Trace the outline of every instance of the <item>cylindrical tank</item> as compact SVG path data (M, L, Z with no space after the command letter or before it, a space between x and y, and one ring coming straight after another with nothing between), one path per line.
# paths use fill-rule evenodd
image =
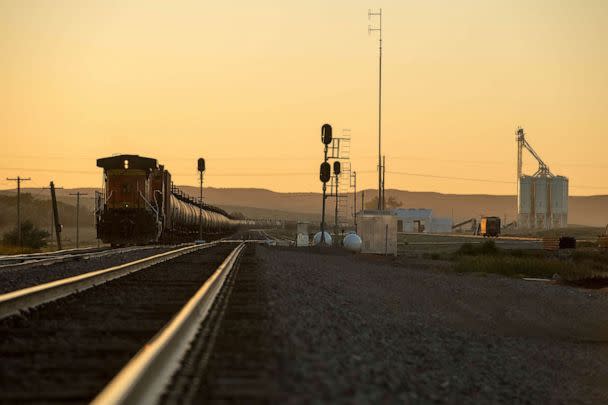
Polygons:
M199 224L200 209L196 206L183 201L171 195L171 209L170 213L172 226L176 228L189 229L193 231L198 230ZM227 231L235 227L237 222L217 212L209 211L204 209L202 217L203 225L203 230L206 232L215 233Z
M546 215L548 211L548 203L547 199L549 190L548 189L548 179L544 177L535 177L534 196L534 202L535 212L537 216Z
M362 244L362 240L358 235L354 233L350 233L344 237L343 242L344 247L349 251L357 253L361 251Z
M519 180L518 207L518 222L519 226L526 228L531 226L531 217L533 196L532 192L533 182L533 178L529 176L522 176Z
M519 183L518 206L518 214L530 214L531 210L532 194L532 178L529 176L521 176Z
M551 192L552 222L552 227L567 227L568 205L568 201L569 189L568 178L561 176L557 176L552 179Z
M324 234L325 238L324 244L327 246L331 246L332 244L332 240L331 235L327 232L325 230ZM318 232L314 235L313 240L313 244L318 246L321 242L321 232Z
M552 179L551 204L553 213L559 214L568 213L568 179L562 176L557 176Z

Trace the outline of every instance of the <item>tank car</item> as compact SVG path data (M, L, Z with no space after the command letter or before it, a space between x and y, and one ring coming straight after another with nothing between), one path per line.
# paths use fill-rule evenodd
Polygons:
M205 239L214 239L233 233L242 222L233 218L222 209L194 200L172 185L170 173L154 159L135 155L120 155L97 159L97 166L103 169L103 190L96 203L96 217L97 235L102 241L116 246L162 242L165 243L191 241L198 238L200 222L203 226L203 235Z

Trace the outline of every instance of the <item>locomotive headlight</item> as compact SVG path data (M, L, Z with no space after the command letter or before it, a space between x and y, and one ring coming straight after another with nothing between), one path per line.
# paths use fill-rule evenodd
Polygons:
M124 169L128 169L129 167L129 160L124 160Z

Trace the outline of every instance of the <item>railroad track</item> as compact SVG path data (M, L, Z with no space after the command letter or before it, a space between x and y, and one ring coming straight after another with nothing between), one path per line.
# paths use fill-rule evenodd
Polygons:
M183 247L129 263L0 295L0 401L17 402L88 402L97 396L96 403L148 403L159 398L174 372L179 368L180 361L233 270L237 265L247 244L222 241Z
M25 254L7 255L0 255L0 262L9 261L19 261L51 256L61 254L66 254L83 253L92 252L110 249L109 247L88 247L84 248L65 249L52 252L42 252Z
M253 229L249 231L249 235L257 235L257 237L265 242L266 244L276 246L290 246L294 244L293 240L283 238L279 238L275 236L268 234L265 229Z
M92 258L128 253L129 252L153 249L159 247L154 244L149 246L134 246L122 248L111 248L107 247L99 248L89 248L64 250L53 252L36 253L32 254L0 256L0 271L5 268L30 267L43 266L77 260L84 260Z

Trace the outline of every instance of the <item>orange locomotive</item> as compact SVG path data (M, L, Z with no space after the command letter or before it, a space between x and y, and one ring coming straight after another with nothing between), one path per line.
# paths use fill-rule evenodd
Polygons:
M96 202L96 221L98 238L115 246L161 242L193 241L198 238L200 222L202 218L204 238L213 239L233 233L242 222L234 219L222 209L202 203L202 216L200 203L187 196L172 185L170 173L154 159L131 154L97 159L97 166L104 169L104 187Z

